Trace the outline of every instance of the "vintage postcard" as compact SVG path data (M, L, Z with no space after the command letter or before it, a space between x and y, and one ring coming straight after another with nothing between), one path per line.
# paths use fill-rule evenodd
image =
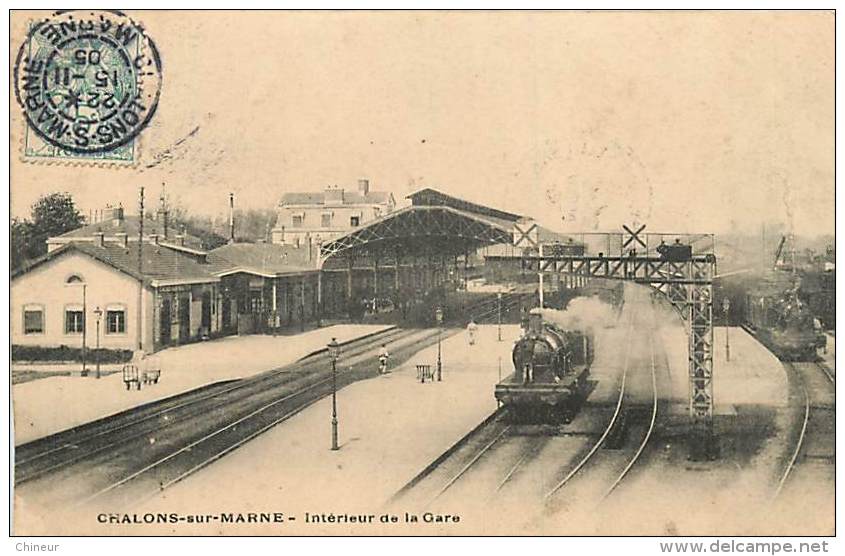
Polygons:
M10 313L12 534L22 536L700 536L835 535L835 13L831 11L10 11Z

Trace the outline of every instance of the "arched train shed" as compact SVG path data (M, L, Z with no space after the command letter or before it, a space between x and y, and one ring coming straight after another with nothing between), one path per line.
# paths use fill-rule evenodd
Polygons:
M513 226L522 216L449 196L433 189L424 189L409 196L412 205L369 222L341 237L320 246L321 266L320 297L331 302L344 297L350 299L359 294L376 299L393 296L407 290L426 291L450 280L454 281L465 280L470 269L473 255L480 247L501 243L511 243Z

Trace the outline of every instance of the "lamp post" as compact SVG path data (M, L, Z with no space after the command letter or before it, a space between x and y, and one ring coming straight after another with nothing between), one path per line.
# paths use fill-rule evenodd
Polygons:
M501 342L502 340L502 331L501 327L502 323L501 307L502 295L501 291L497 293L497 315L498 337L498 341Z
M726 345L726 361L730 361L729 329L730 324L729 319L730 300L726 297L723 301L722 307L725 318Z
M100 355L99 351L100 347L100 323L103 312L101 308L97 306L94 311L96 318L96 344L95 353L96 369L95 376L98 380L101 378L100 366Z
M336 401L337 387L337 377L336 364L339 357L340 350L340 346L337 342L335 337L331 341L328 345L328 350L331 361L332 375L332 420L331 418L332 431L331 450L335 451L339 449L338 442L338 430L337 407Z
M437 307L435 314L436 322L438 327L437 360L436 365L437 381L442 381L442 371L441 348L441 328L443 320L443 311L441 307Z
M83 282L81 283L82 289L82 340L81 357L82 363L81 376L86 377L88 376L87 363L87 328L86 324L87 308L87 284Z

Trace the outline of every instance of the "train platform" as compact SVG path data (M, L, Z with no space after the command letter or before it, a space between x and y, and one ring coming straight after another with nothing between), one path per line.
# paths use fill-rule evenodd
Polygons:
M346 342L373 334L393 327L382 325L348 325L344 324L315 329L295 335L273 337L264 335L230 336L211 341L186 345L162 350L137 362L140 370L158 369L162 371L158 383L145 385L139 390L126 390L121 372L114 372L96 380L93 367L89 376L56 376L15 384L12 388L15 430L15 446L85 423L141 405L183 393L212 383L243 378L290 364L315 351L324 349L331 338Z
M714 410L716 415L734 415L737 406L750 405L773 407L786 407L788 400L787 376L782 364L776 357L746 331L740 327L714 327ZM680 413L688 413L688 341L685 331L680 324L663 326L661 332L662 344L665 348L670 370L671 386L671 399L674 409ZM727 358L726 339L730 347L730 359Z
M186 525L166 526L168 533L308 535L409 531L375 522L370 527L351 523L308 523L306 514L380 514L391 496L498 408L492 392L501 372L504 377L512 371L511 349L520 332L517 325L502 325L502 342L497 339L497 325L480 325L475 345L469 346L466 330L444 339L441 346L443 368L442 381L420 383L415 365L426 364L436 369L437 345L425 348L388 374L353 383L337 393L340 450L330 451L331 398L327 397L168 490L137 511L201 513L240 512L281 512L295 519L282 525L256 524L245 530L243 524ZM438 526L421 524L412 530L418 534L436 534ZM136 534L152 534L155 527L145 527ZM234 488L220 488L224 485L238 485Z
M820 354L824 363L835 376L835 343L836 339L835 334L829 333L826 333L827 343L827 347L825 351Z

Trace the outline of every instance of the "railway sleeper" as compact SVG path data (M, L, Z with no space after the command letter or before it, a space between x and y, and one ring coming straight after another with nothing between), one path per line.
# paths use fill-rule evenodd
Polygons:
M628 411L622 411L614 423L603 444L604 448L613 450L622 449L626 443L628 435L628 429L630 424L629 420Z

